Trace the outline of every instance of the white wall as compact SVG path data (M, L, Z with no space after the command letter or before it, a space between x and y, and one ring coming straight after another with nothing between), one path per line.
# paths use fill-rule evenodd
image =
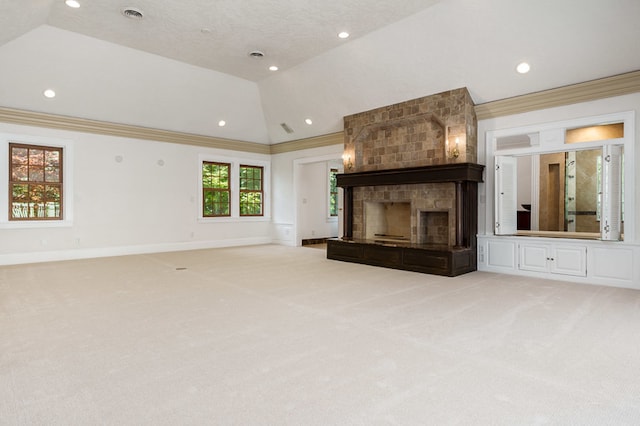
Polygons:
M560 107L541 110L520 114L478 121L478 158L480 163L488 166L485 172L485 183L479 185L479 234L492 235L493 231L494 216L493 211L493 158L486 158L485 136L487 131L513 128L551 122L561 121L628 111L635 111L636 120L640 117L640 93L609 98ZM635 235L625 235L625 241L632 242L640 241L640 218L636 215L633 228ZM640 159L640 150L635 149L635 158L625 158L625 167L635 167ZM635 145L640 141L640 125L636 122L635 131ZM640 171L636 170L634 188L638 188L640 184ZM635 211L639 212L640 197L635 198Z
M217 222L198 220L200 194L198 180L200 171L199 156L203 154L240 159L244 161L271 161L268 155L235 152L199 147L6 124L0 123L0 133L24 135L23 140L29 142L29 137L54 138L70 141L73 147L73 223L67 227L10 228L15 224L0 224L0 264L27 262L198 248L264 243L271 242L271 226L269 218L228 220ZM7 198L7 185L1 185L0 197ZM117 156L123 157L121 163L116 160Z

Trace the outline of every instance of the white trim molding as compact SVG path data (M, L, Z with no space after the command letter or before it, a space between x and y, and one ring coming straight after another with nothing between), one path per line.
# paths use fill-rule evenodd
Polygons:
M220 240L169 243L113 247L93 248L47 251L33 251L20 253L0 254L0 266L9 265L33 263L71 260L144 254L207 249L230 247L271 244L273 239L266 237L255 237L251 238L244 238Z
M270 146L263 144L212 137L208 136L122 124L72 117L0 107L0 122L10 123L29 126L41 127L80 132L155 141L208 147L228 150L266 154L270 154Z

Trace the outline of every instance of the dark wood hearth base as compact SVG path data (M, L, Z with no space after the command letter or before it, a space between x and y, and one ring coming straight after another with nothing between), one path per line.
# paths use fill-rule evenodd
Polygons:
M421 244L378 242L371 240L328 239L327 244L327 258L330 259L390 268L452 277L477 270L476 248L459 248L446 246Z

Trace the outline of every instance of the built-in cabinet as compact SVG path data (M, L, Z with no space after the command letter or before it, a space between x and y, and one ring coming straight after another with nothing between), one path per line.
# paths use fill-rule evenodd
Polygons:
M478 236L478 269L482 271L521 275L552 279L640 289L640 246L616 242L607 242L592 240L507 236Z
M546 244L534 243L518 243L519 261L518 266L520 270L579 276L586 276L586 256L587 250L586 246L574 245Z
M488 171L480 195L484 216L484 234L478 234L478 270L603 285L640 289L640 243L636 236L636 199L635 110L581 118L486 131L485 152Z

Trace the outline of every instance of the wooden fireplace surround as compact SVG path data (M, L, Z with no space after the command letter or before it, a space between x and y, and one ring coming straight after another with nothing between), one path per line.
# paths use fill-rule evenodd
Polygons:
M482 181L484 166L473 163L455 163L442 165L340 174L337 177L337 186L344 188L344 237L327 240L327 258L331 259L426 273L449 276L455 276L477 270L477 260L477 184ZM443 183L454 182L456 197L455 204L455 245L441 245L387 242L353 239L353 191L355 187L366 186L414 184L429 183Z

